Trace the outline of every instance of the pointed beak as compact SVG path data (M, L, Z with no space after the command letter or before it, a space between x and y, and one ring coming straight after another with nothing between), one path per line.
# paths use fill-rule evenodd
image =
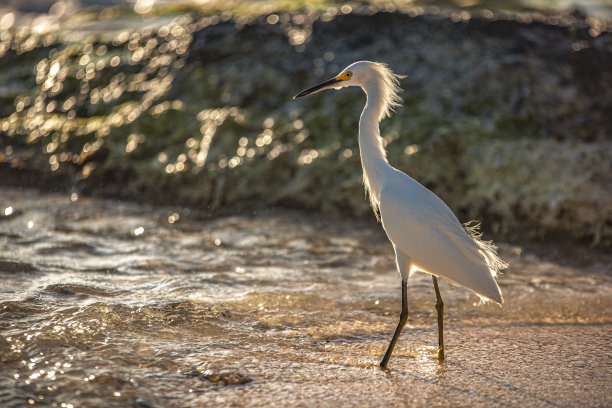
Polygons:
M337 83L341 82L341 80L334 78L331 79L313 87L308 89L301 92L292 98L295 99L300 98L308 95L313 94L326 89L333 88Z

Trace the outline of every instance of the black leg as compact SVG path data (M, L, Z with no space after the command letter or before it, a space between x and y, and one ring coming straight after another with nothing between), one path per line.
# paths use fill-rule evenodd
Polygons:
M401 333L401 332L407 321L408 315L407 292L407 281L402 279L402 309L400 315L400 319L391 341L380 365L381 368L386 368L397 341Z
M437 301L436 302L436 306L438 321L439 340L438 359L440 362L445 360L443 334L443 320L444 304L441 297L436 277L432 275L433 280L433 284L435 289Z

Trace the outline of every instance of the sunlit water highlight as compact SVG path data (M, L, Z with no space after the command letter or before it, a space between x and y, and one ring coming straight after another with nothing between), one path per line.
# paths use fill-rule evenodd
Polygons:
M447 362L439 364L436 359L435 299L429 276L417 274L409 283L410 319L386 372L377 367L395 326L400 304L399 278L394 269L392 250L378 225L350 220L332 220L313 214L280 211L207 219L197 212L176 208L156 208L116 202L64 197L2 189L0 193L0 407L35 405L71 407L292 406L610 406L611 362L612 259L609 254L586 248L576 250L501 244L501 255L513 264L500 280L506 303L502 309L493 305L476 306L478 298L467 291L442 283L441 290L446 303Z

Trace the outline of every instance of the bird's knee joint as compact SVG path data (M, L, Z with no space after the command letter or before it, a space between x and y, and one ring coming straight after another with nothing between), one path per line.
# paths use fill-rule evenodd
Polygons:
M440 313L442 313L444 309L444 303L442 301L438 301L435 306L437 311Z

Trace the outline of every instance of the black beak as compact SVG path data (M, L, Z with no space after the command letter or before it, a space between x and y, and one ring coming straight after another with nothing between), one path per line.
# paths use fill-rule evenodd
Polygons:
M295 99L300 98L320 91L328 88L342 81L335 78L333 78L313 87L308 89L301 92L292 98Z

